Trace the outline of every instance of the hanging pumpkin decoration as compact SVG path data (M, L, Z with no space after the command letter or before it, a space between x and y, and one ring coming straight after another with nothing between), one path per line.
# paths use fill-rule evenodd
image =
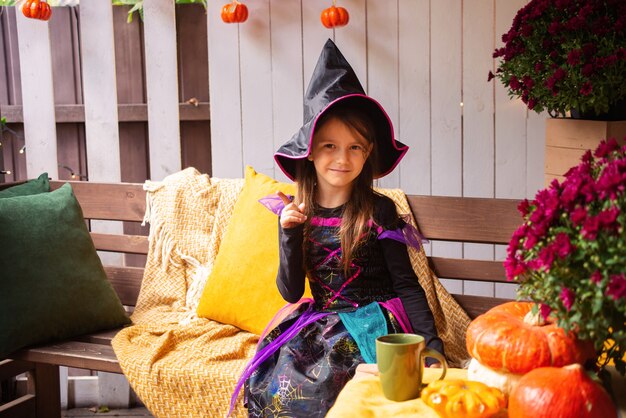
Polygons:
M234 0L230 3L228 3L223 6L221 12L221 16L222 20L226 23L242 23L246 21L248 17L248 9L246 5L236 0Z
M506 407L506 399L504 394L499 390L480 382L458 379L460 380L437 380L430 383L427 387L423 389L420 396L424 403L434 409L442 418L486 418L491 417Z
M573 364L562 368L550 367L537 368L524 375L509 396L509 418L596 418L617 417L617 411L609 395L602 386L591 379L579 364Z
M49 4L45 1L37 0L28 0L23 3L22 8L22 12L24 16L28 18L37 19L45 21L49 20L51 13L51 8Z
M349 20L349 16L348 12L345 8L336 6L335 0L333 0L333 5L328 8L323 10L321 16L321 21L323 25L327 28L331 28L344 26L348 24Z
M466 336L467 350L473 359L468 370L468 377L498 388L507 394L523 374L536 368L550 366L559 367L574 363L583 363L595 355L592 342L580 342L572 332L567 333L549 318L548 321L543 321L540 315L532 315L533 302L508 302L495 307L474 319L469 325Z

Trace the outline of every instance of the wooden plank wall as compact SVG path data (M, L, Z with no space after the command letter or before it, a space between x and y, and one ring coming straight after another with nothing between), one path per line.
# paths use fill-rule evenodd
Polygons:
M322 26L318 17L327 4L305 0L249 0L249 21L239 25L224 25L219 16L223 2L209 1L207 13L198 5L176 6L174 18L169 0L155 0L146 11L146 27L136 16L132 24L126 24L126 7L113 7L112 22L99 22L113 27L119 126L119 156L122 181L140 182L150 177L157 179L177 168L190 166L219 177L242 177L246 165L283 181L285 177L273 162L272 154L302 123L302 98L323 43L328 37L334 39L354 68L366 90L383 104L393 121L397 137L412 148L396 171L379 182L382 187L400 187L410 194L515 198L532 197L543 183L545 116L529 112L521 102L510 100L500 82L487 83L487 72L496 69L492 54L524 0L339 0L339 4L350 11L350 24L331 31ZM58 163L88 174L85 143L83 83L88 79L81 74L77 7L56 9L48 25L55 109ZM18 108L29 101L23 97L20 40L22 23L17 24L14 8L0 14L1 52L0 57L0 111L9 117L17 137L3 143L2 167L13 167L15 174L5 180L22 179L28 174L23 154L19 154L25 132L21 119L34 110ZM431 254L483 259L503 259L504 248L474 244L448 244L435 241L428 249ZM512 286L444 280L447 287L458 293L511 297ZM58 178L69 178L69 171L60 167ZM200 102L198 107L184 103L192 98ZM143 59L148 49L153 59ZM54 130L48 122L46 135ZM175 65L177 82L172 80Z

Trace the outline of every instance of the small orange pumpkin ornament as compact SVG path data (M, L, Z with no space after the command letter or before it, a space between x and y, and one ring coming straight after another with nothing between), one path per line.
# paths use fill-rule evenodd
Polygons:
M506 399L504 394L499 390L480 382L458 379L460 380L437 380L430 383L427 387L422 390L420 397L426 405L432 408L443 418L486 418L491 417L506 407Z
M225 4L222 8L221 12L221 16L222 20L226 23L242 23L246 21L248 17L248 9L246 5L235 0L230 3Z
M37 19L45 21L49 20L52 12L50 6L47 2L38 0L28 0L22 4L22 12L24 16L28 18Z
M336 6L335 0L333 0L333 5L328 8L323 10L321 14L321 21L323 25L327 28L331 28L344 26L348 24L349 20L349 13L345 8Z
M591 379L579 364L573 364L562 368L550 367L537 368L523 376L511 393L509 399L509 418L605 418L617 416L617 411L610 397L603 387Z
M583 363L595 355L592 343L579 341L572 332L567 333L550 320L543 323L539 315L532 315L533 302L517 302L513 301L499 305L474 319L470 324L467 330L466 339L467 350L471 356L482 364L495 370L521 374L525 373L538 367L550 366L559 367L574 363Z

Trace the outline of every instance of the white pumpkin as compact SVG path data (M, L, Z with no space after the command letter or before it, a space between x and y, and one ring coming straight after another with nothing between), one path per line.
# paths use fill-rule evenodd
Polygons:
M480 363L476 359L472 358L469 364L467 375L468 380L478 381L490 386L498 389L508 396L509 394L514 388L523 374L518 374L494 370Z

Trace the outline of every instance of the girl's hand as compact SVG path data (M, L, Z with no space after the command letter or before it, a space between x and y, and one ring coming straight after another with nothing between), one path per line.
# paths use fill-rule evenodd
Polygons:
M277 194L283 202L285 206L281 213L280 220L281 227L284 229L287 229L295 227L304 223L306 219L306 217L303 213L305 205L304 203L297 205L291 201L284 193L278 191Z

